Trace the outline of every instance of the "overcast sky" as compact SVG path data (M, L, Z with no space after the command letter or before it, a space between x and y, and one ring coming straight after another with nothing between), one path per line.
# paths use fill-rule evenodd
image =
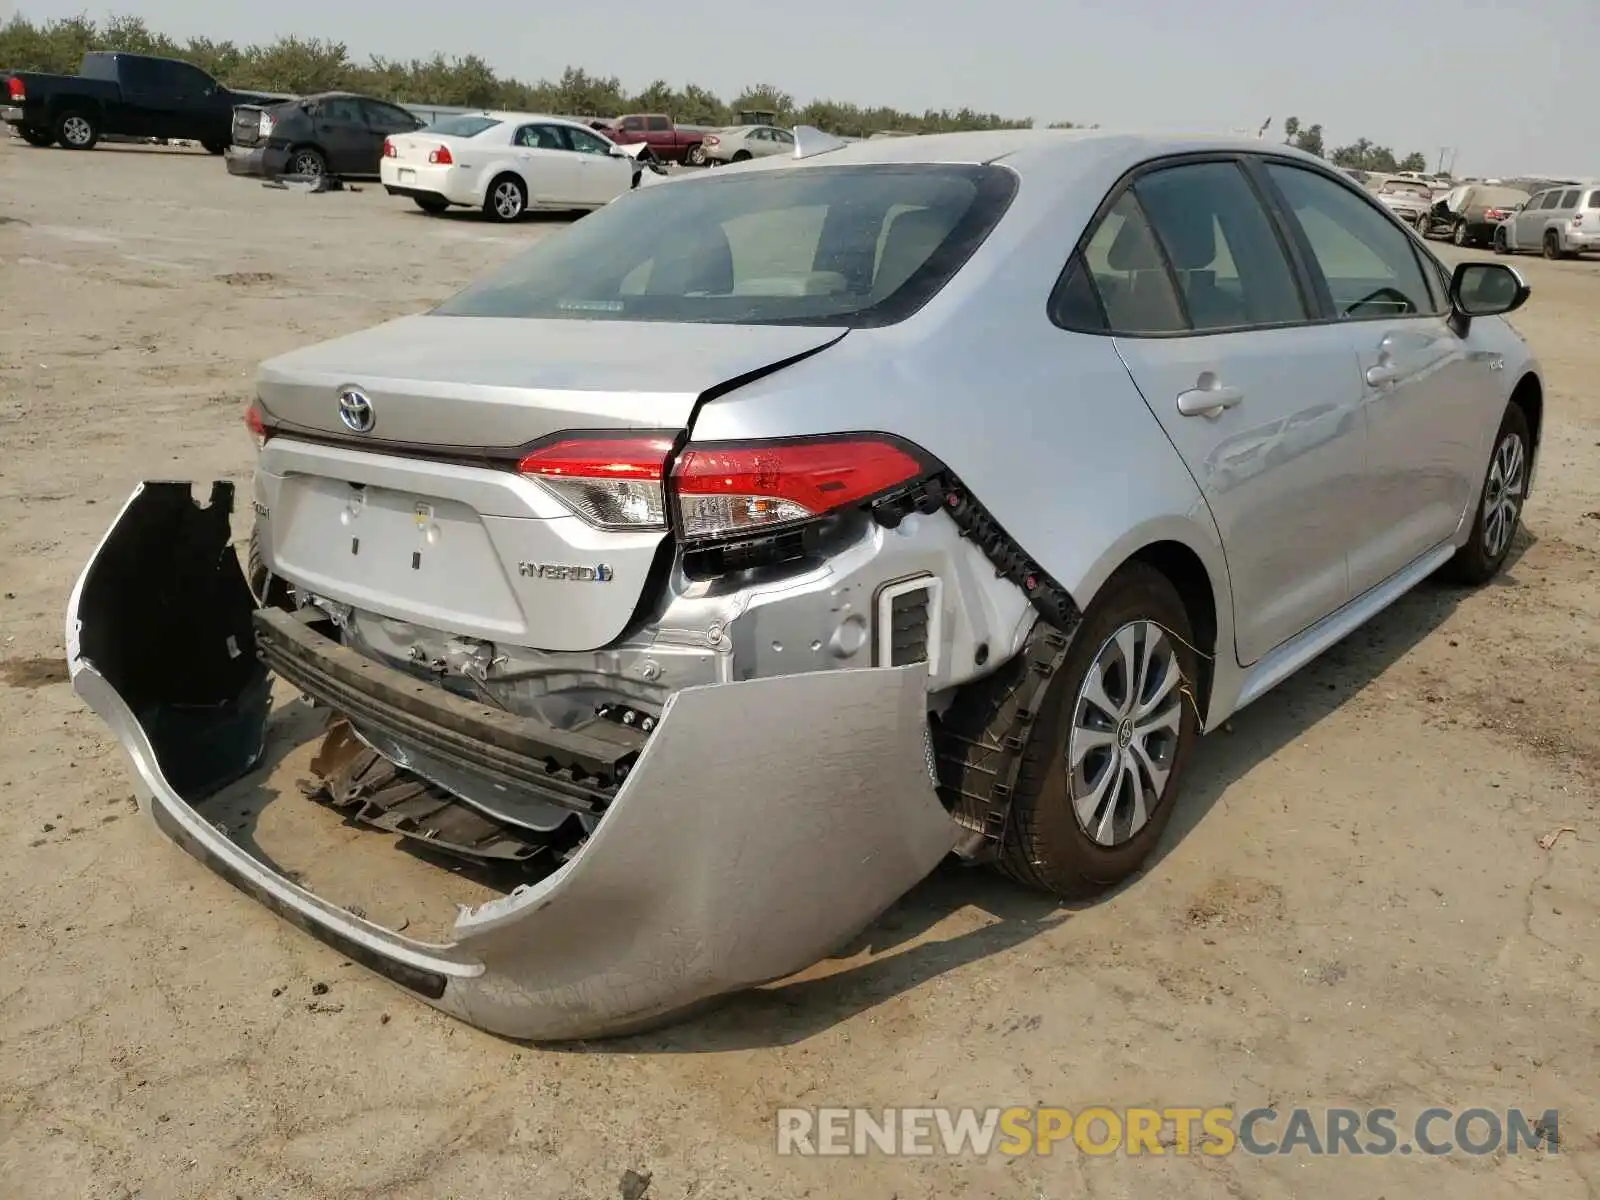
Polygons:
M224 4L211 0L144 0L112 7L143 16L154 30L251 42L293 33L345 41L354 59L478 53L500 72L530 80L557 75L569 63L640 88L654 78L704 84L728 98L746 84L768 82L803 100L821 97L914 110L966 106L1011 116L1158 129L1232 130L1294 115L1324 124L1328 148L1365 136L1402 154L1421 149L1435 167L1442 147L1457 147L1459 173L1600 175L1593 64L1600 60L1600 0L1345 0L1266 2L1262 0L982 0L825 0L747 5L701 0L617 0L559 6L527 0L274 0ZM106 12L90 0L0 0L0 15L12 8L34 19Z

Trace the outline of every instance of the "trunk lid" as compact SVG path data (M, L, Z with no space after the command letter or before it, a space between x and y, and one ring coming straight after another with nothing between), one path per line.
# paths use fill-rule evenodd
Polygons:
M233 143L242 146L255 146L263 140L261 134L261 118L266 109L263 105L239 105L234 108L231 134Z
M585 430L684 430L700 395L821 349L843 337L843 329L447 317L421 314L264 363L258 381L260 404L280 432L266 443L256 473L264 559L275 573L328 599L446 633L549 650L594 650L617 639L638 608L665 532L599 529L575 514L545 488L514 471L518 448L556 433ZM365 397L372 422L364 432L345 423L340 395L354 389Z
M396 158L402 162L428 164L430 153L442 146L448 147L453 157L459 161L464 149L472 140L444 134L434 134L425 129L412 133L390 135L389 140L396 148Z

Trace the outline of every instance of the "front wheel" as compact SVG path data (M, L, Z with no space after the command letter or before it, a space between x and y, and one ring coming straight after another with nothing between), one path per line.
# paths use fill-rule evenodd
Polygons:
M37 129L23 128L18 131L21 138L29 145L40 148L46 148L54 144L56 138L50 131Z
M524 215L527 204L526 190L520 180L511 175L502 175L491 183L485 201L483 211L489 219L501 222L515 222Z
M1104 585L1071 637L1062 664L1048 684L1024 744L997 868L1020 883L1066 898L1091 896L1124 881L1145 863L1169 821L1199 729L1197 707L1199 664L1187 611L1171 582L1152 566L1130 562ZM977 685L956 704L982 708L985 730L964 762L962 792L982 792L999 765L1002 743L1029 693L1026 662L1016 662ZM973 708L949 714L959 721L974 714ZM963 811L965 825L982 815Z
M1486 583L1500 572L1508 556L1519 525L1528 482L1528 470L1531 459L1531 436L1526 414L1518 404L1508 405L1497 435L1480 495L1480 501L1469 540L1446 565L1442 574L1454 582L1474 586Z
M312 147L299 147L290 156L288 175L309 178L319 178L326 173L326 161L321 152Z
M1493 250L1498 255L1507 255L1511 253L1505 228L1496 228L1493 239Z
M100 135L97 123L90 114L75 112L67 112L60 116L55 127L55 139L64 148L74 150L88 150L94 147Z

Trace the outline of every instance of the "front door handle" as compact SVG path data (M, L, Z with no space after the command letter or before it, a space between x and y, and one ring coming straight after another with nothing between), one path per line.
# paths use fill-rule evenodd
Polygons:
M1372 387L1381 388L1398 382L1402 374L1400 370L1391 363L1381 362L1366 370L1365 375L1366 382Z
M1235 387L1214 385L1207 387L1199 387L1180 393L1177 398L1177 407L1180 414L1187 416L1219 417L1224 410L1234 407L1242 401L1243 393Z

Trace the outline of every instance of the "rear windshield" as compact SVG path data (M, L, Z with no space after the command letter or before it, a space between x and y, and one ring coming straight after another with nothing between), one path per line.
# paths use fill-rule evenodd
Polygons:
M1015 192L1016 176L1005 167L895 164L745 172L640 188L539 242L512 262L434 310L438 315L749 324L885 325L908 317L946 284L999 221Z
M461 115L443 118L426 127L428 132L444 136L471 138L502 123L498 120L490 117L473 115Z

